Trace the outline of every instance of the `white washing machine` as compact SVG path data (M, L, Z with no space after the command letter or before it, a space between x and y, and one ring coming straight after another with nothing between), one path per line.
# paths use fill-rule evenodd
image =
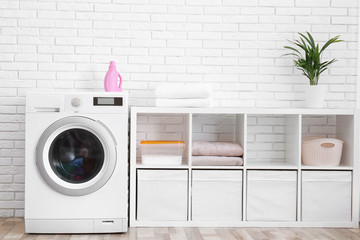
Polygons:
M25 169L25 231L29 233L84 233L123 232L127 231L128 219L128 156L127 152L128 144L128 114L127 99L124 93L52 93L31 93L27 94L26 119L26 146Z

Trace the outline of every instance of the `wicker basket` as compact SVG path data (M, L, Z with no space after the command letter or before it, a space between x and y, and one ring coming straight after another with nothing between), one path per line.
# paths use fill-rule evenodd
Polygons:
M312 137L303 140L302 145L302 163L306 165L319 166L338 166L340 163L342 152L344 142L342 140L331 138L326 138Z

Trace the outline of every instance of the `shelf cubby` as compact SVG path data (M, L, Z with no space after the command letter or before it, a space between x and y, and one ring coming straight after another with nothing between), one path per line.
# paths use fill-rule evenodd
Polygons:
M302 164L302 169L310 169L319 170L323 169L330 170L348 170L353 168L354 162L354 142L355 144L354 133L355 130L354 125L354 115L313 115L304 114L302 117L302 140L308 137L313 137L334 138L339 139L344 141L341 160L339 166L331 167L327 167L311 166Z
M192 114L192 141L227 142L232 142L240 144L244 148L244 153L242 157L244 158L245 154L246 143L245 138L245 124L246 118L245 114L205 114L201 113L199 114ZM208 166L210 169L216 167L231 168L239 168L243 166ZM205 168L205 166L193 166L193 168Z
M188 151L190 142L188 130L189 126L189 114L158 114L138 114L137 118L136 149L136 155L137 163L140 167L149 168L165 168L170 167L163 165L159 166L155 165L142 165L141 160L140 142L143 140L167 140L184 141L185 146L185 150L183 156L182 165L188 165ZM172 167L181 168L182 166L171 165Z
M300 137L300 120L299 115L292 115L274 114L270 115L252 114L247 117L247 151L246 164L247 168L262 169L260 168L293 169L299 166L300 149L299 151Z

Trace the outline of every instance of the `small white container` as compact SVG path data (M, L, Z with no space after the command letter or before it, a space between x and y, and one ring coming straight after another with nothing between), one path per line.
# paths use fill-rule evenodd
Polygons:
M342 140L331 138L323 138L314 137L308 138L303 140L302 145L302 160L303 164L307 165L318 166L338 166L340 163L342 152L344 142Z
M275 171L269 170L265 171L257 170L250 170L247 173L247 217L247 221L296 221L297 199L297 171Z
M152 164L175 165L182 165L182 157L184 149L184 141L140 141L140 145L142 160L142 164Z
M187 207L188 197L188 170L137 170L137 220L144 220L185 221L187 220L188 206Z
M242 170L194 170L192 180L192 220L199 220L212 221L210 220L228 221L232 220L237 221L242 221Z
M311 222L351 222L352 200L352 175L351 171L302 171L302 221Z

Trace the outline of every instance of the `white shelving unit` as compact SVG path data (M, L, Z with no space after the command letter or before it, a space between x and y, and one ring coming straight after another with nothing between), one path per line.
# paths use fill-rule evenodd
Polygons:
M130 173L130 226L210 226L279 227L358 227L359 217L359 142L358 135L354 133L360 131L358 113L351 109L268 109L226 108L174 108L132 107L131 112ZM188 191L177 197L182 203L186 200L186 219L179 220L150 217L144 211L144 206L152 207L144 203L144 199L140 199L140 207L138 197L143 195L144 181L139 186L139 181L152 174L156 177L157 171L167 176L186 175L186 179L165 179L164 184L164 189L172 189L172 184L180 184L176 181L186 182ZM205 212L203 208L194 210L201 202L201 196L193 186L196 180L196 186L211 186L205 182L207 177L198 177L203 176L214 176L212 184L222 186L219 181L229 181L229 186L241 186L241 201L232 207L241 210L236 219L227 219L222 213L221 218L216 219L215 215L207 214L203 217L197 213ZM191 166L192 141L207 141L226 141L240 143L244 149L244 166ZM301 164L301 145L302 139L311 136L318 136L339 138L345 141L340 165L335 167L327 167L309 166ZM172 140L185 141L185 150L181 165L147 165L141 164L141 156L139 146L140 140ZM341 190L342 194L329 211L334 210L331 220L311 217L311 210L309 215L309 209L303 209L303 203L309 204L309 196L312 196L310 179L319 179L318 174L321 178L314 186L324 186L331 190L335 180L330 180L333 174L335 179L341 179L342 175L347 176L345 188ZM287 191L291 194L290 198L293 204L289 204L290 212L282 215L297 217L281 220L281 216L266 215L249 218L247 210L251 204L251 212L257 212L253 202L259 200L259 204L268 204L271 208L271 198L267 203L267 195L256 197L257 191L254 187L262 186L261 181L268 187L271 180L284 188L274 188L279 192L279 196ZM157 207L171 208L173 203L165 201L168 197L164 191L164 195L157 193L159 201L165 200L163 204L156 204ZM342 201L344 206L341 211L350 210L337 221L336 216L337 204ZM335 196L337 192L326 192L318 198L330 199L326 206L332 206L331 195ZM230 190L220 187L212 194L232 194ZM146 197L150 194L153 181L146 185ZM287 189L287 182L281 181L291 181L291 188ZM282 175L289 175L291 179L282 179ZM192 205L193 196L196 196L196 204ZM158 192L161 184L153 186ZM212 204L217 202L209 201L209 212ZM211 215L213 219L206 219L207 215ZM318 219L315 221L305 221L307 219ZM238 180L233 176L242 176ZM193 218L193 211L198 214ZM304 221L302 214L307 214ZM306 189L301 188L306 183ZM313 194L320 194L319 190ZM141 218L145 214L148 218ZM193 178L196 173L197 179ZM238 199L239 195L233 197Z

